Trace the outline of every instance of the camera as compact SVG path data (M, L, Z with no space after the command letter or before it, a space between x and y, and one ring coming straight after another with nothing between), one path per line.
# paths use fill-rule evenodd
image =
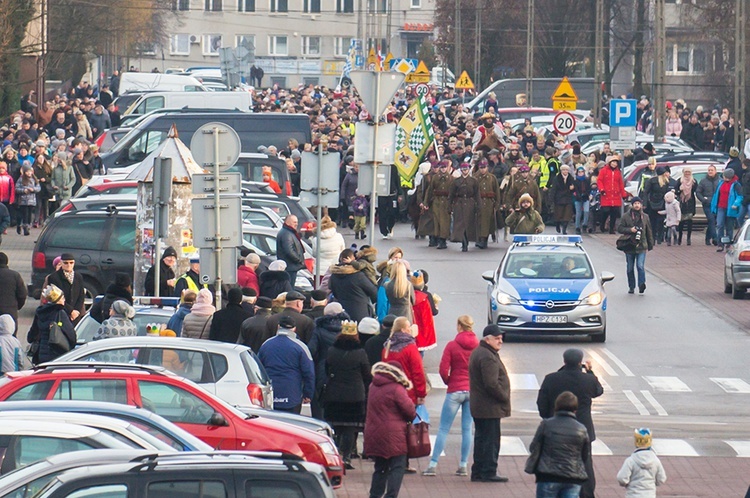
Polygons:
M641 240L642 232L642 230L640 229L638 229L635 234L635 241L638 242Z

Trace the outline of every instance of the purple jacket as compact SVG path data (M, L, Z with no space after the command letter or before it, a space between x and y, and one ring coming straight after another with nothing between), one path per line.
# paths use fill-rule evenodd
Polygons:
M416 418L416 407L407 394L406 389L411 387L411 383L406 377L402 370L390 364L380 362L375 364L372 369L373 380L370 386L367 407L366 425L364 431L364 452L370 456L389 458L407 454L406 429L406 424Z

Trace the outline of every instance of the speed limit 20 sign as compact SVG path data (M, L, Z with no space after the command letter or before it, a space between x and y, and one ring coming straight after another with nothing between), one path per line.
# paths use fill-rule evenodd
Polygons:
M576 118L570 113L566 111L563 111L556 114L553 121L553 125L554 129L558 134L563 135L567 135L571 133L575 130L576 122Z

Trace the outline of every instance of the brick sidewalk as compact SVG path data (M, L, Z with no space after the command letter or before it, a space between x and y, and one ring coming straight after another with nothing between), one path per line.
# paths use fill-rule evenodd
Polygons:
M657 490L660 497L719 497L724 498L744 496L750 482L746 476L750 467L748 460L740 458L727 458L661 457L667 474L668 482ZM453 475L458 463L447 456L441 458L438 477L424 477L419 474L405 476L399 497L407 498L474 497L478 498L515 497L533 497L535 493L534 477L523 472L526 457L499 457L499 473L509 476L509 482L504 484L474 483L467 477L457 477ZM597 456L594 460L597 482L596 496L600 498L624 497L624 489L617 484L616 475L624 461L624 457L606 456ZM337 496L355 498L367 497L373 468L372 463L355 461L356 470L347 472L344 487L337 492ZM428 457L412 462L412 465L421 471L428 464Z

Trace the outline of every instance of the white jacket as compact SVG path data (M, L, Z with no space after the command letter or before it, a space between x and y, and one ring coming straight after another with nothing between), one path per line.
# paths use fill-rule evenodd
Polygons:
M347 248L346 244L342 235L336 231L336 227L321 229L320 254L321 275L327 271L329 267L337 263L341 252ZM312 239L313 257L315 257L317 240L314 236Z
M4 373L23 370L29 367L26 355L19 340L13 336L15 329L15 323L11 315L5 314L0 316L0 371Z
M656 487L665 483L667 478L664 468L655 453L650 449L641 449L637 450L626 459L617 475L617 479L620 485L626 487L626 498L656 498Z

